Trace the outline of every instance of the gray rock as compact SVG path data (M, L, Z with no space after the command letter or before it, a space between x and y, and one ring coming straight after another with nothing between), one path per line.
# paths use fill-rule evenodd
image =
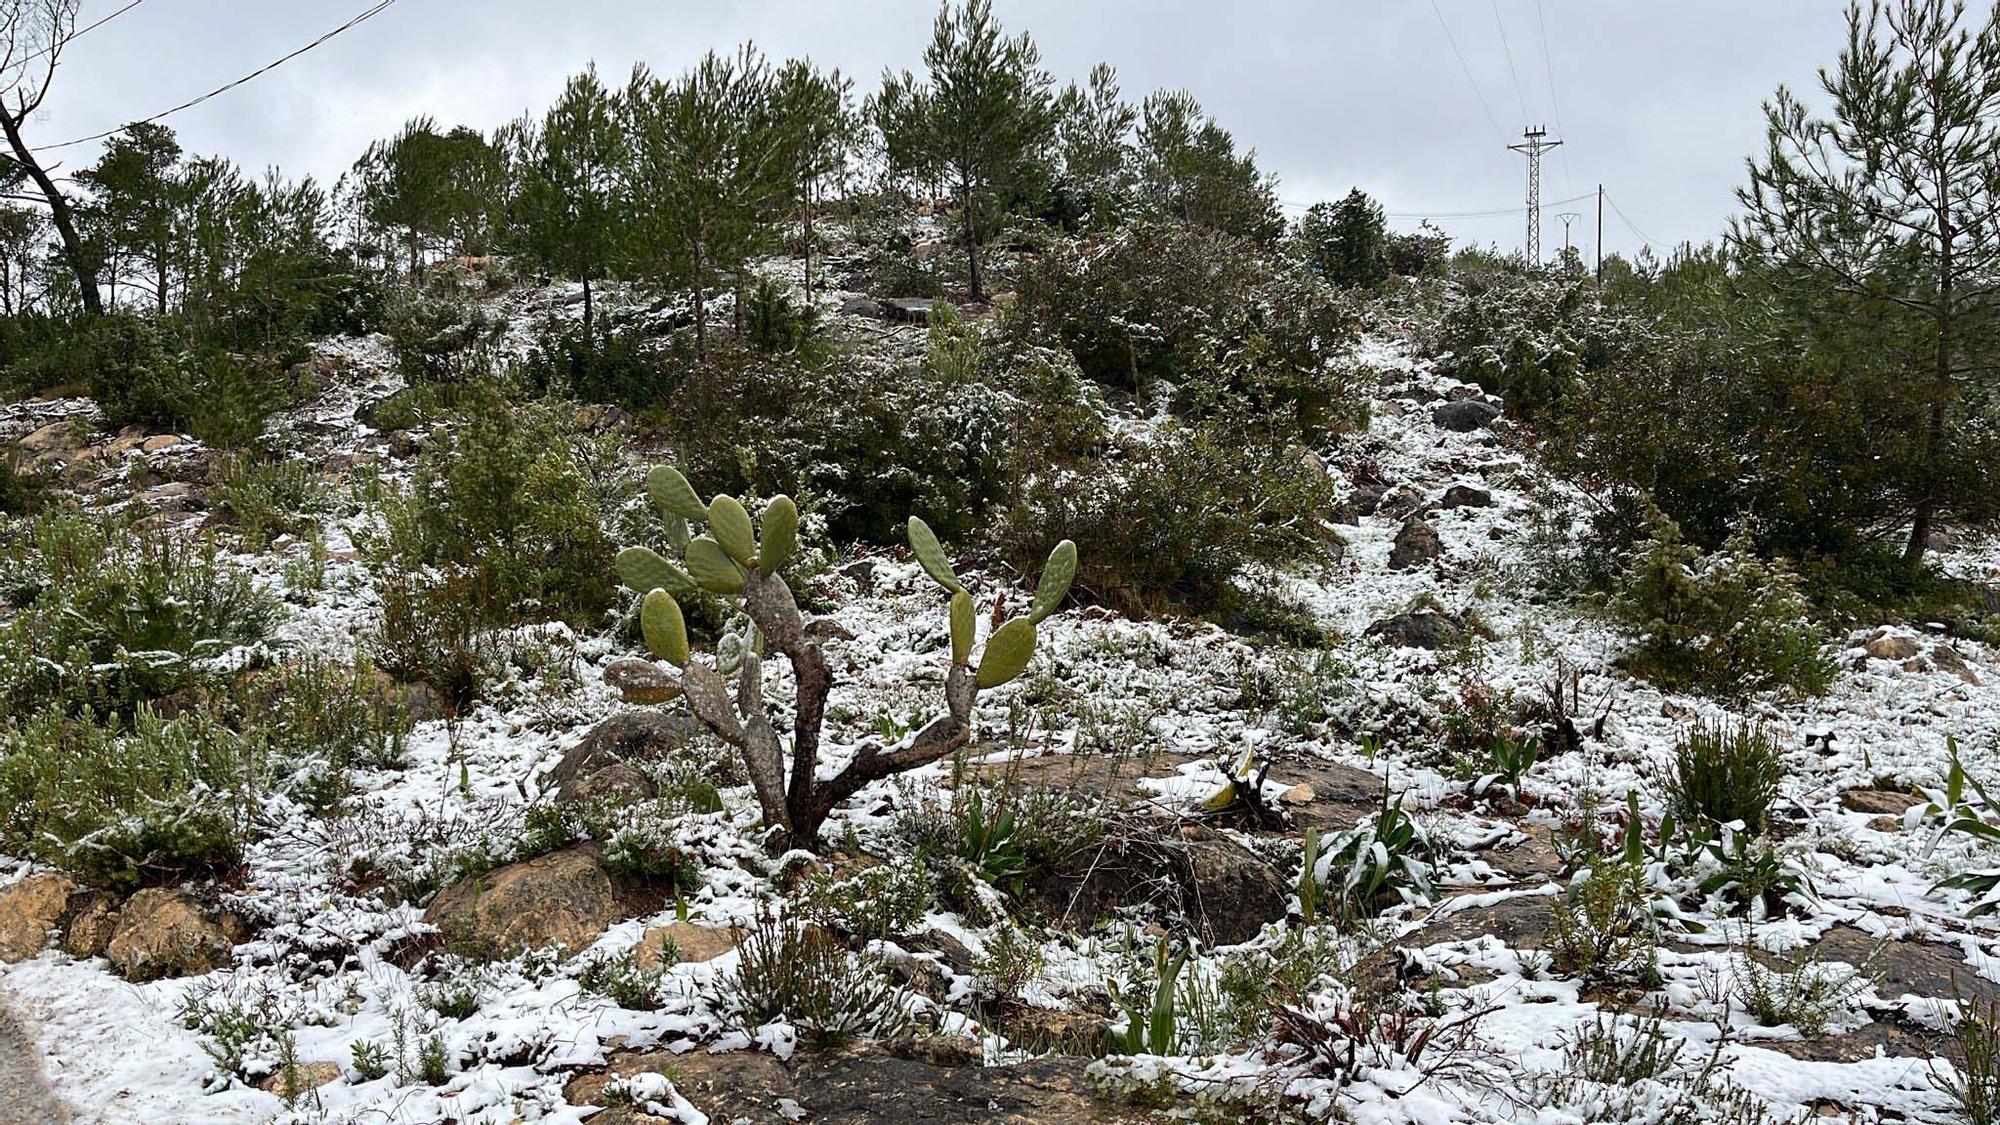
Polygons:
M1494 502L1491 493L1487 490L1473 486L1461 484L1455 484L1446 490L1442 499L1442 506L1447 509L1454 509L1468 507L1492 507Z
M930 298L896 298L880 302L888 319L892 321L920 324L928 324L935 301Z
M1421 519L1412 518L1403 524L1393 543L1389 563L1391 570L1405 570L1419 567L1438 557L1442 551L1442 545L1436 530Z
M887 314L882 304L868 297L857 296L848 300L838 307L839 315L862 317L874 319L885 319Z
M1445 404L1432 411L1433 423L1449 431L1464 433L1472 432L1486 427L1502 414L1500 408L1484 401L1470 399Z
M646 774L628 762L611 762L598 768L575 775L561 785L556 794L556 801L561 804L593 804L623 806L649 799L657 795L657 787Z
M700 723L688 711L632 710L615 715L598 724L543 777L544 786L564 787L573 779L620 762L632 763L657 760L675 753L703 732Z
M1365 632L1365 636L1378 637L1398 647L1434 650L1454 647L1463 639L1465 630L1461 624L1449 616L1435 611L1425 610L1395 615L1372 623Z
M615 660L605 668L603 676L605 683L618 691L622 700L627 703L641 706L663 703L679 697L681 690L675 678L653 661L627 657Z

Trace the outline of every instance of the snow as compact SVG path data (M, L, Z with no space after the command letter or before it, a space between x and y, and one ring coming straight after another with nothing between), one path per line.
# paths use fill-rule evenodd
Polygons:
M1343 638L1325 704L1348 729L1384 735L1380 760L1346 737L1286 733L1240 689L1248 675L1289 676L1291 655L1203 625L1067 612L1045 623L1035 668L1080 705L1037 712L1067 723L1039 733L1035 753L1087 752L1107 738L1124 751L1204 758L1143 781L1166 815L1207 798L1245 744L1275 750L1274 794L1292 762L1349 764L1386 776L1442 837L1457 841L1441 905L1392 916L1402 936L1463 911L1562 893L1553 881L1506 882L1477 852L1522 838L1521 827L1449 804L1465 786L1427 763L1397 733L1475 674L1503 693L1535 694L1567 668L1581 671L1584 697L1611 704L1602 743L1536 765L1523 786L1543 825L1579 813L1586 797L1609 813L1635 793L1645 816L1663 812L1661 784L1676 736L1691 718L1764 720L1793 747L1783 796L1792 817L1786 859L1811 874L1818 912L1759 924L1750 936L1773 953L1806 946L1838 921L1874 934L1942 940L1963 951L1967 973L2000 982L1995 930L1965 917L1968 895L1933 888L1946 873L2000 863L1991 846L1931 831L1883 831L1837 802L1848 787L1941 785L1950 737L1976 776L2000 776L2000 672L1989 646L1957 642L1986 687L1938 671L1913 673L1848 648L1833 688L1817 699L1760 696L1735 705L1659 689L1614 668L1628 638L1601 616L1538 595L1520 532L1537 492L1562 491L1498 434L1440 432L1424 407L1384 398L1365 441L1387 477L1436 495L1453 482L1489 488L1494 505L1439 513L1444 553L1437 565L1394 573L1386 565L1396 521L1379 518L1344 527L1346 561L1318 572L1252 574L1297 599ZM581 991L574 968L525 956L484 970L478 1010L462 1019L436 1015L417 998L425 982L386 955L421 926L419 910L345 888L337 874L359 856L381 867L417 868L515 823L541 772L619 704L601 669L624 652L613 639L554 629L541 638L574 654L581 683L559 692L530 678L453 724L426 723L411 733L400 769L362 772L355 814L332 824L295 817L250 851L244 896L266 922L229 967L189 980L130 986L101 964L52 952L0 971L0 991L39 1035L50 1080L85 1121L582 1122L593 1110L566 1103L564 1084L618 1047L764 1050L786 1059L800 1046L790 1024L739 1028L713 1009L714 982L735 959L672 968L660 1011L631 1013ZM1193 1097L1231 1091L1358 1122L1583 1121L1572 1106L1533 1103L1524 1077L1559 1069L1563 1044L1601 1011L1574 983L1549 979L1543 960L1487 936L1418 954L1474 983L1440 989L1450 1012L1478 1012L1479 1057L1427 1079L1423 1063L1391 1055L1346 1084L1274 1054L1115 1059L1096 1064L1108 1082L1168 1082ZM1727 1024L1716 1067L1729 1083L1789 1114L1828 1104L1934 1121L1949 1109L1925 1062L1896 1056L1810 1063L1763 1045L1774 1034L1704 998L1745 939L1740 922L1686 935L1662 959L1665 1032L1704 1056ZM835 645L842 681L821 771L834 772L875 734L870 717L935 705L945 605L914 564L878 555L872 593L841 592L840 621L856 635ZM188 995L277 997L302 1060L339 1063L341 1074L297 1106L223 1076L178 1012ZM280 557L240 558L288 604L274 648L343 658L357 650L374 610L372 572L355 550L375 516L350 504L322 529L329 561L318 590L289 591ZM704 867L686 906L693 921L746 925L775 897L753 836L756 802L742 786L724 791L726 811L680 828ZM380 338L329 342L321 353L343 361L321 397L277 426L306 458L350 452L376 439L353 411L400 389ZM1370 622L1428 599L1452 610L1475 609L1491 636L1463 654L1391 649L1361 635ZM1096 937L1050 939L1027 998L1053 1008L1078 1005L1116 972L1121 952ZM439 1088L362 1076L351 1064L356 1044L388 1042L398 1026L445 1042L452 1074ZM826 834L874 840L887 828L907 786L933 791L950 776L944 764L868 788L837 812ZM1452 388L1387 334L1357 346L1353 363L1434 399ZM624 1079L623 1093L668 1120L708 1120L661 1074ZM0 407L0 438L90 413L77 399ZM1940 1028L1949 1012L1933 1000L1866 993L1854 1006ZM1986 537L1945 556L1948 574L2000 577L2000 538ZM590 953L627 951L672 910L612 927ZM978 954L991 931L941 913L928 924ZM1025 687L981 696L980 722L1002 730ZM517 315L568 306L558 290L510 297ZM782 707L792 699L788 673L771 667L768 694ZM1187 972L1211 978L1229 953L1204 952ZM955 1034L984 1036L976 1018L950 1013ZM999 575L969 574L990 589L1006 585Z

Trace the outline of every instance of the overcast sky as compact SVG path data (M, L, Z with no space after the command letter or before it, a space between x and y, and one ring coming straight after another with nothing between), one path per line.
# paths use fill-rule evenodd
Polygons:
M1603 184L1628 221L1657 245L1715 237L1733 210L1744 157L1762 141L1761 104L1781 82L1816 91L1816 68L1833 62L1845 33L1838 0L1435 0L1336 0L995 0L1006 26L1031 31L1059 81L1082 76L1099 59L1116 65L1128 98L1162 86L1186 87L1279 178L1282 199L1296 206L1361 185L1397 216L1521 207L1525 158L1506 150L1527 123L1544 124L1567 143L1544 160L1545 246L1562 245L1561 211L1581 212L1574 238L1586 248L1594 238L1595 198L1557 204ZM805 55L853 75L861 92L874 88L885 66L917 68L936 6L921 0L400 0L379 16L245 87L169 119L189 150L332 179L368 144L418 113L485 129L549 104L568 74L594 60L608 77L622 77L637 60L665 72L748 39L773 56ZM293 50L370 6L366 0L147 0L74 44L33 137L43 144L104 130L185 100ZM1438 220L1459 237L1517 248L1525 224L1516 214ZM1607 208L1605 249L1634 252L1642 237ZM112 12L126 0L85 0L83 23ZM1446 26L1463 54L1471 82L1452 51Z

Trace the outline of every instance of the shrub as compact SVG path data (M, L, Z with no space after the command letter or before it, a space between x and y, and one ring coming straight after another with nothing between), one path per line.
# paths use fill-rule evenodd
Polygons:
M476 304L460 299L449 286L439 286L428 293L412 296L391 313L386 328L397 369L409 383L466 383L489 376L493 368L494 348L508 327L504 320L496 319Z
M31 515L40 505L47 483L47 475L28 467L17 445L8 445L0 454L0 516Z
M1837 669L1824 652L1796 574L1780 561L1767 561L1755 555L1747 530L1741 530L1711 555L1681 541L1679 528L1671 519L1654 512L1651 537L1634 551L1614 606L1619 616L1642 633L1640 643L1626 658L1633 669L1670 687L1694 687L1728 695L1782 686L1809 695L1826 689Z
M1344 917L1370 917L1399 904L1429 902L1435 892L1430 878L1439 857L1439 846L1402 806L1400 795L1392 796L1385 786L1380 808L1373 819L1336 837L1319 857L1311 877L1337 901Z
M232 519L234 531L247 542L262 548L281 535L303 536L312 532L318 523L317 516L329 507L329 496L324 482L310 464L298 459L267 460L240 455L225 462L216 495L218 506Z
M1786 772L1781 753L1767 731L1755 725L1717 726L1697 723L1676 745L1674 770L1668 782L1668 807L1685 822L1701 818L1721 825L1739 821L1754 835L1768 829L1768 815Z
M785 354L798 352L814 343L821 327L817 309L794 302L788 287L761 275L745 295L742 325L743 338L754 349L769 354Z
M1065 537L1077 542L1084 562L1077 584L1093 600L1131 613L1179 609L1200 613L1227 610L1235 600L1231 585L1247 566L1323 562L1333 558L1341 541L1324 518L1333 505L1333 487L1326 475L1305 461L1298 450L1258 443L1220 426L1167 424L1147 442L1130 444L1098 463L1069 475L1052 473L1033 479L996 533L1002 554L1020 566Z
M1455 272L1453 285L1442 291L1442 307L1421 344L1441 374L1471 382L1506 399L1512 408L1531 415L1569 397L1585 374L1598 370L1623 353L1635 328L1621 317L1597 311L1590 287L1581 276L1563 272L1493 268Z
M615 507L611 495L621 473L608 442L582 434L570 409L554 402L517 406L493 398L461 414L420 458L408 494L385 505L386 534L372 546L385 561L398 568L441 567L450 573L444 583L469 600L474 620L489 623L517 620L535 611L577 618L595 615L610 605L613 587L602 570L602 559L611 552L603 524Z
M588 334L580 327L546 332L530 350L517 371L519 380L535 391L565 393L587 402L615 403L636 410L653 406L680 385L689 359L638 331L602 327Z
M820 1047L835 1046L855 1036L885 1038L902 1032L908 1024L901 993L891 985L885 968L875 960L843 950L825 931L793 920L779 920L768 915L760 919L741 941L737 971L721 982L723 1007L752 1028L783 1018L794 1024L807 1042Z
M1652 914L1652 897L1644 883L1642 870L1631 862L1605 857L1570 888L1554 907L1548 947L1557 968L1595 983L1636 981L1650 985L1657 981L1658 930Z
M0 628L0 712L24 716L52 704L73 712L131 711L132 706L229 671L234 665L216 658L263 640L272 621L275 605L254 587L248 575L221 562L212 543L103 526L98 519L78 513L47 512L34 521L23 554L19 613Z
M1931 1081L1934 1087L1951 1097L1970 1125L1993 1125L2000 1120L2000 1001L1961 1001L1964 1009L1955 1025L1945 1055L1949 1067L1941 1069L1932 1064Z
M120 889L216 874L237 865L248 831L247 797L257 768L254 755L242 738L196 712L167 720L142 704L128 726L118 720L104 726L50 709L0 731L0 844L9 852L56 865L90 885Z
M1314 440L1352 424L1359 416L1359 400L1348 397L1335 364L1353 332L1352 317L1336 298L1308 275L1279 267L1252 246L1224 235L1175 223L1142 224L1104 239L1075 243L1043 255L1024 271L1008 322L1014 332L1068 351L1087 378L1145 395L1160 387L1173 387L1172 403L1183 416L1200 417L1224 411L1257 422L1282 437Z

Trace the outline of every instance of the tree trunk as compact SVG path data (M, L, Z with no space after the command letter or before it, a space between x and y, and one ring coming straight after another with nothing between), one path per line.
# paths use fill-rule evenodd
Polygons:
M583 304L582 324L584 336L587 342L594 339L593 330L593 297L591 280L587 269L582 278Z
M973 196L970 180L961 183L962 229L968 252L969 278L969 298L974 304L984 301L984 289L973 207Z
M97 316L103 313L102 300L97 288L97 280L73 223L71 209L67 200L22 140L19 122L10 113L0 112L0 128L4 130L15 159L35 182L50 207L52 221L62 242L64 260L69 266L78 285L83 308L88 315Z
M803 244L804 290L805 302L809 307L812 303L814 291L812 265L814 238L812 188L809 181L805 186L801 218Z
M706 308L702 246L698 238L693 245L693 289L697 354L697 360L706 361Z

